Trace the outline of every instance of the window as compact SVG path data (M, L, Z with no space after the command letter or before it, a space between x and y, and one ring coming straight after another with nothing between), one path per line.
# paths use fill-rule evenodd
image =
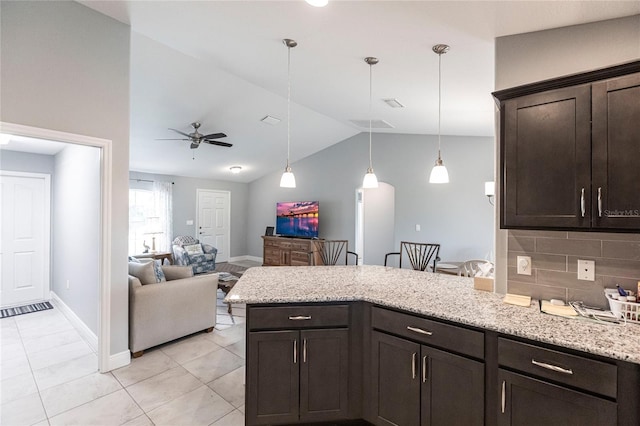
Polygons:
M129 256L146 252L166 252L171 250L172 223L171 194L171 182L155 182L147 184L143 182L138 182L137 188L129 188L129 229L128 248Z

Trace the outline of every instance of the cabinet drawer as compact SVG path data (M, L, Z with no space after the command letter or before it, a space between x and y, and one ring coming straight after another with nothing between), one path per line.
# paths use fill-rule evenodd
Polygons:
M400 313L380 308L374 307L372 311L372 326L377 329L409 338L416 341L480 359L484 359L484 333L463 328L407 314Z
M263 329L292 329L322 327L344 327L348 326L349 320L349 305L300 306L288 305L287 306L265 307L250 307L248 314L248 322L250 330Z
M291 253L291 257L292 261L305 262L305 264L309 264L309 254L308 252L300 251L292 251Z
M310 243L308 242L299 241L299 242L294 241L289 244L292 250L310 251Z
M590 359L511 340L504 338L498 338L498 359L499 365L578 388L614 398L617 396L617 366Z

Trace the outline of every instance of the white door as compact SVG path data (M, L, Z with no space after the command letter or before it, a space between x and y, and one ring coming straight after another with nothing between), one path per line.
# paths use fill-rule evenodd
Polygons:
M198 188L197 193L197 237L201 243L210 244L218 249L216 262L225 262L229 260L230 254L230 191L203 190Z
M49 255L50 199L50 176L42 174L10 172L0 172L1 229L0 250L0 306L14 306L48 299L49 281Z

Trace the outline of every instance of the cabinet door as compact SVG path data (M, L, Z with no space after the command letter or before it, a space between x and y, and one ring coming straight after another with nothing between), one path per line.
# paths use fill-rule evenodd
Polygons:
M299 394L299 331L274 331L272 332L250 332L248 337L247 378L246 388L247 396L247 406L246 421L248 425L280 423L294 423L298 421Z
M372 334L372 378L373 396L372 406L374 421L376 425L389 425L418 426L420 422L420 391L419 368L420 345L375 331Z
M590 85L585 85L540 93L506 101L503 107L501 124L502 128L501 153L502 183L502 202L501 228L528 227L590 228L591 136L591 106Z
M421 400L422 408L421 425L426 426L451 425L480 426L484 425L484 364L480 362L422 345L420 364L422 391Z
M638 193L640 182L640 73L600 82L593 85L593 193L593 226L597 228L614 229L631 229L640 230L640 197Z
M550 426L604 426L617 424L617 405L610 401L568 389L542 381L499 369L498 377L500 389L498 425L537 426L541 425Z
M300 377L300 421L305 422L335 420L347 418L348 412L348 370L349 356L348 347L349 339L348 330L344 329L337 330L304 330L300 332L301 342Z

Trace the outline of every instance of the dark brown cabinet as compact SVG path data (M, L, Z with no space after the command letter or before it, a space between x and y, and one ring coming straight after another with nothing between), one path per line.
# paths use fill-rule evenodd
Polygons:
M263 307L255 308L255 314L250 313L249 327L258 331L248 331L247 370L247 404L246 425L307 423L348 418L349 366L349 332L346 327L348 319L348 306L322 307L293 307L271 308ZM304 329L328 322L342 324L344 328ZM281 327L286 320L293 330L258 330L264 328Z
M637 187L640 180L640 109L640 61L628 64L508 89L493 94L500 102L501 211L500 222L502 228L600 230L640 230L640 198L637 194Z
M374 308L374 325L392 332L399 323L411 318L404 329L416 333L417 342L378 331L373 331L371 351L372 375L371 381L372 387L372 410L371 421L379 425L435 426L444 424L477 425L484 425L484 363L426 345L421 343L422 337L435 336L434 342L448 342L454 345L460 336L454 333L449 336L442 334L440 329L423 327L428 324L437 326L435 322L421 318L391 311ZM454 326L463 334L468 331ZM391 318L391 322L384 321Z

